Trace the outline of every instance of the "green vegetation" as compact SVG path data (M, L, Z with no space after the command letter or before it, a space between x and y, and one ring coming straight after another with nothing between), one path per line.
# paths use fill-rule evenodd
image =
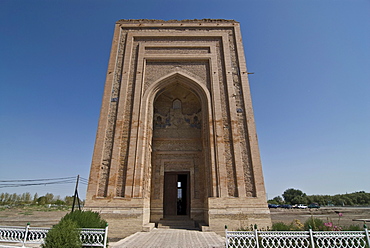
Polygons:
M33 212L31 211L28 211L24 212L20 213L20 214L27 215L33 215Z
M317 218L313 218L314 217L307 219L307 220L304 224L304 230L309 230L310 228L311 227L313 231L327 231L328 229L323 220Z
M282 222L278 222L273 224L271 230L276 231L296 231L303 230L304 226L298 219L294 219L289 225Z
M26 193L20 194L12 193L14 194L5 193L1 193L0 196L0 206L11 206L18 205L16 206L29 205L35 205L42 206L46 205L61 206L72 206L73 202L73 196L67 196L62 200L59 196L55 196L51 193L48 193L43 196L38 196L37 192L32 198L31 193L27 192ZM81 199L80 202L82 202Z
M303 230L307 231L311 228L314 231L363 231L363 227L362 229L359 225L351 225L347 227L336 226L331 222L326 223L322 220L317 218L310 217L312 218L307 219L303 225L299 220L294 220L289 224L284 223L282 222L278 222L273 224L271 230L276 231L303 231Z
M79 248L82 246L80 238L80 232L76 223L76 222L73 221L69 219L65 219L65 220L62 219L58 224L53 226L53 227L48 233L45 239L45 243L42 246L42 248Z
M291 188L292 189L288 189L285 191L284 192L282 196L283 196L285 202L289 204L308 204L305 202L307 195L300 190Z
M92 239L92 237L85 237L85 240L81 241L80 238L80 228L106 228L107 222L100 217L99 213L94 212L90 211L75 211L65 215L60 221L57 225L53 226L53 228L49 231L45 240L45 244L41 247L46 248L66 248L64 247L73 248L82 247L82 243L89 243L89 239ZM88 245L83 247L89 247Z
M287 231L292 230L291 225L286 224L282 222L278 222L273 224L271 229L273 230L271 231Z
M361 191L347 194L340 194L332 196L328 195L307 195L303 192L301 190L297 189L290 188L290 189L285 190L282 196L278 196L268 201L268 203L281 205L284 204L292 204L290 205L299 204L304 204L317 203L322 206L330 205L335 206L361 206L370 205L370 193L366 193L365 191Z
M100 217L99 213L90 211L82 211L78 210L67 214L63 217L61 221L66 220L71 220L75 222L79 228L105 228L107 224L107 222Z

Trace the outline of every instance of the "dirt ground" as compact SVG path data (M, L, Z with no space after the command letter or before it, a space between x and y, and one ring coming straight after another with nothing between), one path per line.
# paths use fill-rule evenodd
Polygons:
M312 216L326 221L329 219L336 224L339 222L340 226L358 225L362 227L363 222L353 221L353 219L370 219L370 207L321 207L323 208L310 210L308 209L283 209L279 208L275 209L270 209L272 222L274 223L279 222L283 222L289 225L293 220L298 219L302 223ZM29 222L34 227L50 227L55 224L58 223L61 218L71 210L59 210L51 208L50 209L44 208L42 209L29 206L30 207L4 208L0 208L0 226L24 226ZM342 216L339 220L339 216L335 211L342 213ZM366 224L370 225L370 221Z
M61 218L66 214L70 212L70 210L59 210L55 208L44 208L29 206L24 207L19 207L3 208L5 207L0 208L0 226L18 226L22 227L27 225L28 222L33 227L50 227L58 223Z
M283 222L289 225L293 220L298 219L302 224L308 219L312 217L321 219L326 222L329 220L335 224L344 227L352 225L359 225L361 228L365 222L359 221L354 221L354 219L366 219L370 220L370 207L322 207L318 209L284 209L278 208L274 209L270 209L271 215L272 223ZM338 213L342 213L342 216L340 218ZM370 224L368 221L367 225L369 226Z

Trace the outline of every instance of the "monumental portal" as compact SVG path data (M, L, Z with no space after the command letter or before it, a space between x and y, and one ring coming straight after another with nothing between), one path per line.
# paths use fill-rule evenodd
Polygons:
M222 233L226 224L231 230L256 224L260 227L272 226L267 205L251 100L246 66L239 23L232 20L220 20L206 19L202 20L165 21L155 20L121 20L116 23L107 74L86 199L86 208L100 212L110 225L110 237L123 237L138 231L149 230L155 225L196 223L204 231L208 230Z

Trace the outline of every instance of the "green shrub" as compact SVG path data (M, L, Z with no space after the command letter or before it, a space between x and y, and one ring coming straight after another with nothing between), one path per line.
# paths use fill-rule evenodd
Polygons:
M327 228L324 224L324 221L320 219L316 218L309 218L304 224L304 230L309 230L310 228L311 227L313 231L323 231L327 230Z
M42 246L42 248L78 248L82 247L82 245L80 239L80 232L78 229L78 227L74 221L67 219L63 220L62 220L57 224L53 226L53 227L48 233L45 239L45 243Z
M276 222L278 223L274 223L272 226L272 229L270 230L275 231L289 231L291 228L291 226L286 224L282 222Z
M79 228L105 228L107 223L107 222L100 217L99 213L90 211L82 211L78 210L73 212L72 212L65 215L62 219L63 220L67 220L67 219L71 220L75 222Z

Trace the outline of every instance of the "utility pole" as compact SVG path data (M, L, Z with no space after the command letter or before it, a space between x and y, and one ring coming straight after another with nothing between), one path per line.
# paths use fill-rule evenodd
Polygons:
M79 178L79 174L77 177L75 189L74 195L72 208L71 212L73 212L75 207L76 199L77 197L78 207L80 211L81 209L80 202L78 194L78 188Z

